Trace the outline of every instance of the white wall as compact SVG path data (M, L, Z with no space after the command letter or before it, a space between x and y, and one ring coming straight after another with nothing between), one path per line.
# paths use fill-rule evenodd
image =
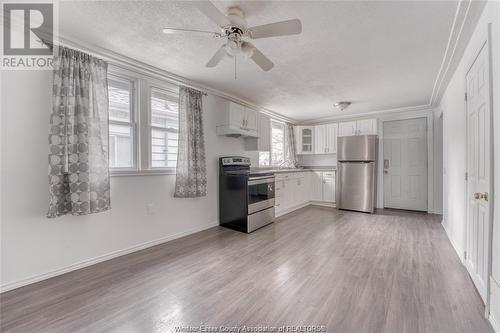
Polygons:
M441 101L441 108L443 112L443 168L444 172L443 189L443 204L444 208L443 225L446 230L451 241L460 258L463 259L465 247L465 224L466 220L465 195L466 149L466 141L465 106L464 97L465 85L464 81L460 80L463 70L464 64L460 63Z
M2 75L2 173L1 276L1 284L4 289L28 281L33 277L67 268L73 265L153 241L160 240L212 226L218 224L217 169L217 156L239 154L255 157L244 152L243 140L216 136L214 115L217 110L216 103L225 103L220 98L213 96L204 97L204 124L206 147L208 182L208 197L192 199L177 199L172 197L175 175L151 176L111 177L112 210L106 212L80 217L68 216L52 219L45 218L48 201L47 161L48 141L48 123L51 106L52 75L50 71L4 71ZM153 204L153 214L147 215L147 204Z
M442 112L440 109L436 109L434 113L434 123L433 127L434 133L433 137L434 145L433 149L434 159L434 193L434 212L442 214L443 212L443 120L441 116Z
M464 99L466 71L477 53L486 33L488 23L492 23L492 52L493 96L494 138L494 191L497 195L494 199L494 212L493 251L493 279L500 284L500 168L500 108L500 2L490 1L486 5L472 37L461 61L449 84L441 102L441 107L444 113L443 135L444 141L444 166L445 170L444 181L444 198L445 214L443 224L461 259L463 259L465 235L465 185L464 174L466 170L466 153L465 149L466 139L465 103ZM492 309L497 322L500 322L500 299L497 299Z

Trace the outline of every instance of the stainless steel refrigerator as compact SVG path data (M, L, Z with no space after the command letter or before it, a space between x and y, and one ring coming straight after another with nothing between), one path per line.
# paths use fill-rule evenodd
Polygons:
M377 140L377 135L363 135L359 136L354 136L338 137L337 158L336 200L337 209L340 209L373 213L376 205L376 192Z

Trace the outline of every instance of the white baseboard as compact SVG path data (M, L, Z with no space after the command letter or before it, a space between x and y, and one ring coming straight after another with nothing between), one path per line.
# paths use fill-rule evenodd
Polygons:
M490 276L490 289L491 287L490 308L489 321L491 325L496 333L500 333L500 285Z
M460 250L451 236L451 235L448 229L445 225L443 220L441 223L442 226L445 231L447 237L455 251L461 262L465 265L464 258L464 253Z
M219 225L218 221L182 232L144 243L136 245L100 256L86 260L61 268L20 280L5 284L0 286L0 293L8 291L41 281L60 275L86 267L121 256L135 252L154 246L179 238L205 230Z

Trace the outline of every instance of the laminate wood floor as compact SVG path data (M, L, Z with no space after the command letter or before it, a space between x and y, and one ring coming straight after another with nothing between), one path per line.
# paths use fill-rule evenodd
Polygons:
M463 332L472 333L493 332L483 315L484 307L467 274L451 246L440 223L440 217L426 214L381 211L379 215L368 215L310 206L280 218L278 222L249 235L218 227L9 292L1 295L1 332L172 332L178 326L218 325L233 326L325 325L327 332Z

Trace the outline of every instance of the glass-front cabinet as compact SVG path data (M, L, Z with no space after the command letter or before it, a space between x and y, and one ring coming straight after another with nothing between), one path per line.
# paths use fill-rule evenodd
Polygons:
M314 151L314 127L310 126L296 126L295 131L297 146L296 144L298 154L312 154Z

